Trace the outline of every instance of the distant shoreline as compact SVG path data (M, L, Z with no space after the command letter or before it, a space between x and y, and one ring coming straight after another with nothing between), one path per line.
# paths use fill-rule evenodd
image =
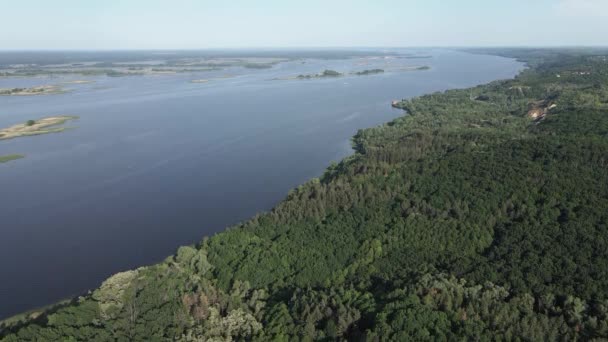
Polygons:
M66 93L67 91L60 86L56 85L42 85L44 86L39 86L27 88L0 88L0 96L30 96L49 95Z

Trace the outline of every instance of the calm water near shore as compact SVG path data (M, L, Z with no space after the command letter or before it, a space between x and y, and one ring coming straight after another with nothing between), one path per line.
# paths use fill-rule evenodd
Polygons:
M433 57L428 59L358 58L336 60L308 59L280 63L269 69L247 69L239 67L206 72L124 77L87 76L0 78L0 88L25 87L79 80L91 80L95 83L64 85L70 92L57 95L0 97L0 128L42 117L67 114L81 117L68 125L76 128L62 133L0 141L0 155L23 154L25 158L0 165L0 271L0 318L25 310L48 304L97 286L104 278L119 271L160 261L181 245L190 244L271 207L286 196L289 189L321 174L326 166L352 153L349 139L357 130L386 122L404 113L390 107L391 100L411 97L452 88L461 88L515 76L524 66L511 59L443 50L423 51ZM347 73L376 68L388 70L383 74L306 80L272 80L302 74L313 74L329 69ZM397 71L402 67L428 65L432 69L424 71ZM191 83L201 79L209 79L204 83Z

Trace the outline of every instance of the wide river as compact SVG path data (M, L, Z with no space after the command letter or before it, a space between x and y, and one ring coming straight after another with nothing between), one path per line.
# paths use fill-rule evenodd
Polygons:
M0 165L0 318L25 310L51 303L98 286L103 279L119 271L160 261L181 245L190 244L271 207L286 196L289 189L321 174L327 165L352 153L349 140L358 130L387 122L403 113L390 107L391 100L411 97L452 88L461 88L515 76L524 66L512 59L444 50L430 50L428 59L355 58L351 59L289 61L264 70L235 68L219 71L165 75L121 77L9 78L0 79L0 88L58 83L69 80L88 79L96 83L67 85L71 92L57 95L0 97L0 128L33 119L60 114L78 115L80 119L68 125L76 128L60 133L0 141L0 155L22 153L26 158ZM393 71L378 75L306 80L272 80L273 78L315 73L330 69L346 72L376 68L391 70L414 65L429 65L428 71ZM195 79L213 79L206 83L190 83Z

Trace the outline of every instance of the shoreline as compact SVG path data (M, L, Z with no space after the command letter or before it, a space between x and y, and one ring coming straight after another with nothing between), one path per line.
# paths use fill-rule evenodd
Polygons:
M346 162L351 159L356 157L360 153L357 149L353 148L351 154L341 159L338 163ZM217 233L207 236L209 237L214 236L218 234L222 234L231 229L233 229L239 225L235 224ZM291 188L290 191L292 191L309 183L313 181L311 180L303 183L298 186ZM325 173L331 171L331 166L327 166L321 171ZM57 305L62 302L57 302L48 305L42 306L43 308L50 307ZM273 206L273 208L277 207L287 199L286 197L280 201ZM25 314L23 312L16 315L11 316L6 319L0 321L1 322L7 321L9 319L19 315ZM155 265L161 263L159 262L149 264L142 266L145 267ZM520 75L522 71L520 71L514 76L509 79L514 79L518 75ZM371 127L364 127L360 129L362 130L375 128L373 126ZM485 85L498 80L498 79L492 81L483 83L481 84ZM395 120L391 120L380 124L385 125ZM400 119L408 115L404 114L398 117L397 119ZM477 86L466 87L465 89L471 89ZM246 221L252 220L253 216L245 220ZM37 309L31 309L26 312L31 312ZM81 292L86 293L88 290L84 290ZM355 137L357 135L352 135L351 139ZM93 289L98 289L101 284L101 282L98 287ZM181 246L176 246L176 251L179 247ZM260 214L264 212L257 212ZM108 279L113 276L105 278ZM508 59L514 59L513 57ZM333 78L332 76L327 78ZM73 299L76 297L70 297ZM116 274L121 272L117 272Z

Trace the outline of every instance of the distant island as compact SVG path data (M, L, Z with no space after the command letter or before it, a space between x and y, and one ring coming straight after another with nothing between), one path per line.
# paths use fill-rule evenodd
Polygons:
M337 71L329 69L327 69L322 72L315 74L301 74L297 76L293 77L278 77L271 80L305 80L327 78L331 78L342 77L348 74L342 73ZM383 69L377 68L375 69L369 69L360 71L350 72L349 71L348 75L359 76L371 75L383 73L386 71ZM417 71L428 70L431 68L428 66L406 66L408 67L394 68L388 71Z
M340 77L344 76L344 74L334 70L327 69L323 71L323 72L315 74L301 74L296 76L280 77L274 78L271 80L305 80L325 78L331 78Z
M253 57L241 56L237 57L227 56L206 56L192 57L182 56L175 58L167 57L166 59L148 60L149 56L143 55L140 61L122 60L109 57L102 61L87 61L65 64L18 64L0 65L0 77L62 76L67 75L101 76L116 77L171 74L195 72L204 72L221 70L232 67L242 67L250 69L268 69L279 63L290 61L294 57Z
M406 67L398 69L400 71L418 71L429 70L431 69L430 66L413 66L409 67Z
M24 155L16 154L12 154L8 155L0 156L0 163L6 163L11 161L20 159L25 157Z
M370 70L365 70L352 73L355 75L362 76L367 75L371 75L375 74L384 73L384 70L382 69L368 69Z
M44 86L39 86L27 88L0 88L0 96L23 96L40 95L59 94L67 92L61 87L56 85L42 85Z
M27 122L19 124L6 128L0 130L0 140L10 139L25 136L29 136L61 132L69 128L66 127L55 127L63 124L68 121L79 118L76 116L71 116L63 115L61 116L55 116L43 118L36 120L28 120Z
M272 68L275 63L262 63L254 62L252 63L246 63L242 66L245 68L252 69L268 69Z
M343 76L343 74L334 70L324 70L322 73L318 74L313 74L299 75L295 78L298 79L308 79L321 78L334 77L338 77Z

